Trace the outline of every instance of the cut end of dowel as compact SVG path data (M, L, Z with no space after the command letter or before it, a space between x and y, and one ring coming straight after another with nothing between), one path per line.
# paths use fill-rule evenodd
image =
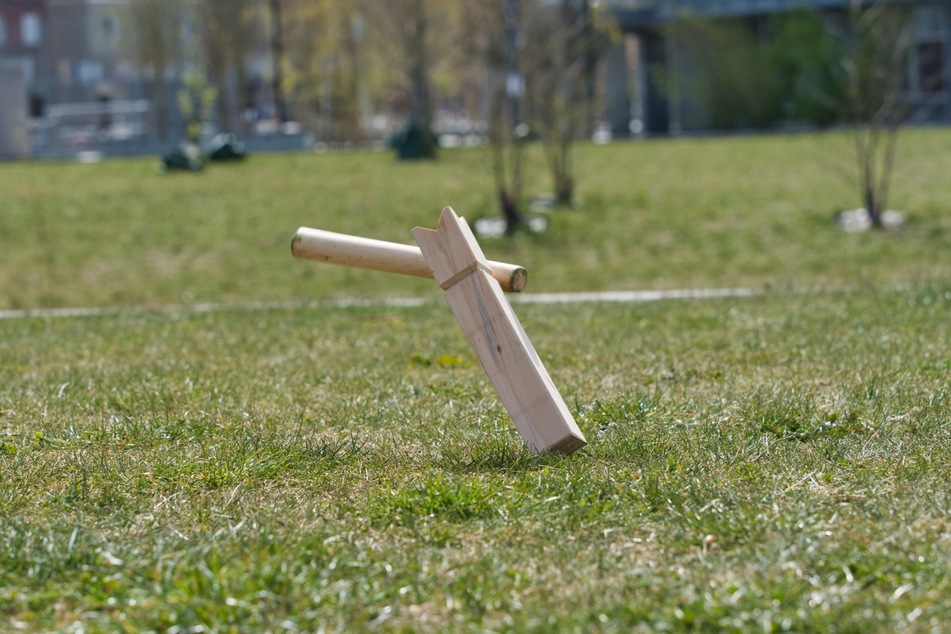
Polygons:
M299 228L292 238L291 245L291 252L294 257L298 257L297 246L302 240L301 232L301 228Z
M527 285L528 277L528 273L526 269L521 267L516 267L511 273L508 283L508 287L510 288L510 292L522 292ZM493 277L495 277L495 270L493 267Z

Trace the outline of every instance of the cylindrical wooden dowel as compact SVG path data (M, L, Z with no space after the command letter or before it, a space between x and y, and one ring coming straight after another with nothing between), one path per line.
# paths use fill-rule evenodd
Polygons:
M300 227L294 235L291 246L294 257L381 271L431 278L433 275L419 247L337 233L305 227ZM522 292L527 282L527 272L523 267L501 262L489 261L492 277L498 281L504 292Z

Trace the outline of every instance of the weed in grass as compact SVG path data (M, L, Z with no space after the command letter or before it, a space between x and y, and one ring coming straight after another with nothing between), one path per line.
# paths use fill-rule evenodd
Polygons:
M410 486L405 486L381 492L381 498L378 503L371 502L371 508L376 507L373 512L377 520L386 523L395 522L411 526L421 521L436 521L463 522L477 518L484 518L494 514L492 499L494 495L490 483L485 481L449 480L445 476L437 475L422 479L420 483Z
M825 437L833 437L851 434L865 435L871 433L870 429L860 421L855 411L848 411L841 419L837 412L822 413L816 410L815 404L798 395L784 395L780 394L758 399L749 405L762 430L770 433L783 440L794 440L805 442Z

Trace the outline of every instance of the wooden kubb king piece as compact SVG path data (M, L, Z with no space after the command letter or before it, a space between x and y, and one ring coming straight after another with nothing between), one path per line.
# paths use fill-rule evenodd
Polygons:
M367 268L433 277L444 290L446 299L489 378L526 444L536 452L554 452L570 454L586 445L586 441L502 291L521 291L526 281L524 268L487 260L465 220L448 207L443 210L435 230L418 227L412 231L419 248L301 228L295 236L292 246L294 256ZM428 272L420 266L421 258L428 267Z

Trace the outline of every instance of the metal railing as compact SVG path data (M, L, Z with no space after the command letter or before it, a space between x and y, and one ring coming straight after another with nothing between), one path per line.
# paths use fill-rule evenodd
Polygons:
M150 102L146 100L104 101L49 105L44 117L34 121L32 130L34 154L43 155L77 151L94 148L106 144L141 144L151 140L150 112Z

